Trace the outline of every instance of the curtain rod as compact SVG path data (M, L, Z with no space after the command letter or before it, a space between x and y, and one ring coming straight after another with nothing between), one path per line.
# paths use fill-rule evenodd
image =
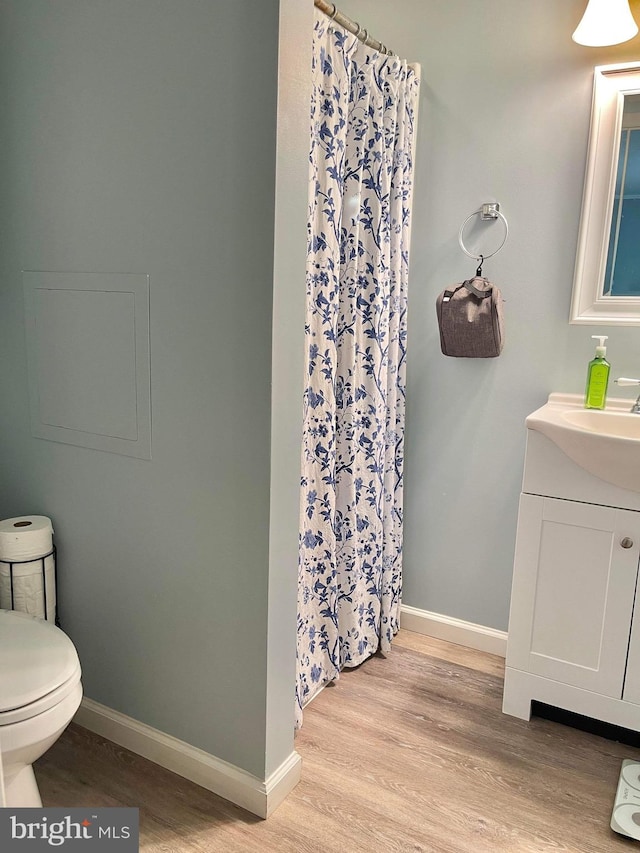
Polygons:
M384 54L393 55L393 51L387 48L384 44L370 36L366 29L361 28L357 22L354 22L339 11L334 3L325 2L325 0L314 0L314 5L321 11L345 29L353 34L366 45Z

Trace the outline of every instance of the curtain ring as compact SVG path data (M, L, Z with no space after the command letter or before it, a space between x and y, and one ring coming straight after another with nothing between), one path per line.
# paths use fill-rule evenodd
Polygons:
M365 44L368 37L368 32L365 28L362 32L363 32L364 36L359 36L362 40Z
M357 27L357 32L356 30L355 36L356 38L360 38L360 35L362 31L362 29L359 23L357 22L355 22L355 26Z
M336 17L338 13L338 9L336 4L334 2L333 7L333 11L331 15L329 16L331 20L335 20Z

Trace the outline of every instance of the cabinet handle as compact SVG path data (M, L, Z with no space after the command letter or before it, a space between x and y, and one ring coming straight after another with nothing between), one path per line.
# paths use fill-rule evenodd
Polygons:
M628 549L632 548L634 543L632 539L628 537L625 537L621 540L620 544L622 548Z

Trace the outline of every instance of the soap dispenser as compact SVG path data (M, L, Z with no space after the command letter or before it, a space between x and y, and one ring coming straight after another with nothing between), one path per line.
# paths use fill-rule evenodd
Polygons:
M599 345L596 347L594 359L589 363L586 386L584 406L588 409L604 409L605 407L609 375L610 369L610 365L605 358L606 352L606 347L604 343L609 337L605 336L592 335L592 338L599 340Z

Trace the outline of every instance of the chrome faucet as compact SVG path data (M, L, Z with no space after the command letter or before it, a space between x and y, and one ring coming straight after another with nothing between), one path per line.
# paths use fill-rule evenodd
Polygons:
M621 377L617 379L614 382L620 386L640 386L640 379L635 379L629 378ZM631 413L640 414L640 394L637 399L633 405L631 409Z

